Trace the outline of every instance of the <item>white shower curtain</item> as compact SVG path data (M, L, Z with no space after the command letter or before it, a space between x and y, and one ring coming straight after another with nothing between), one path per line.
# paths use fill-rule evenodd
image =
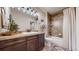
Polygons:
M75 36L75 32L76 34L75 29L75 8L68 8L64 10L63 11L64 16L63 21L63 35L64 43L64 47L65 47L69 50L75 50L75 39L76 41Z
M76 7L76 50L79 51L79 7Z

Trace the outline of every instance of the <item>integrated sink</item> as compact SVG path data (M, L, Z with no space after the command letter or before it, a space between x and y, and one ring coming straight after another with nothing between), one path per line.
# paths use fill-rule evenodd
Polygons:
M18 34L19 33L11 32L3 32L5 33L1 33L0 36L10 36Z

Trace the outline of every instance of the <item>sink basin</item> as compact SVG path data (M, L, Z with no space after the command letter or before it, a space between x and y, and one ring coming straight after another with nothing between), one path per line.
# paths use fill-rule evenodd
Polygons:
M11 36L16 34L18 33L10 32L4 32L6 33L1 33L0 36Z

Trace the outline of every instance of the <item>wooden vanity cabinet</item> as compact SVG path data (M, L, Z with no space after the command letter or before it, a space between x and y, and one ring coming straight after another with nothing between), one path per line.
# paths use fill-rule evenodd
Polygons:
M44 46L44 34L40 34L36 35L25 37L13 38L15 39L2 40L0 42L0 51L35 51L42 50Z

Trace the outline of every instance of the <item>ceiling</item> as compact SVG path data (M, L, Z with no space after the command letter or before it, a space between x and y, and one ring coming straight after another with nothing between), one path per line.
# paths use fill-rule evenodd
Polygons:
M60 10L64 9L68 7L38 7L42 10L45 11L45 10L51 15L52 15L58 12L58 11L62 11Z

